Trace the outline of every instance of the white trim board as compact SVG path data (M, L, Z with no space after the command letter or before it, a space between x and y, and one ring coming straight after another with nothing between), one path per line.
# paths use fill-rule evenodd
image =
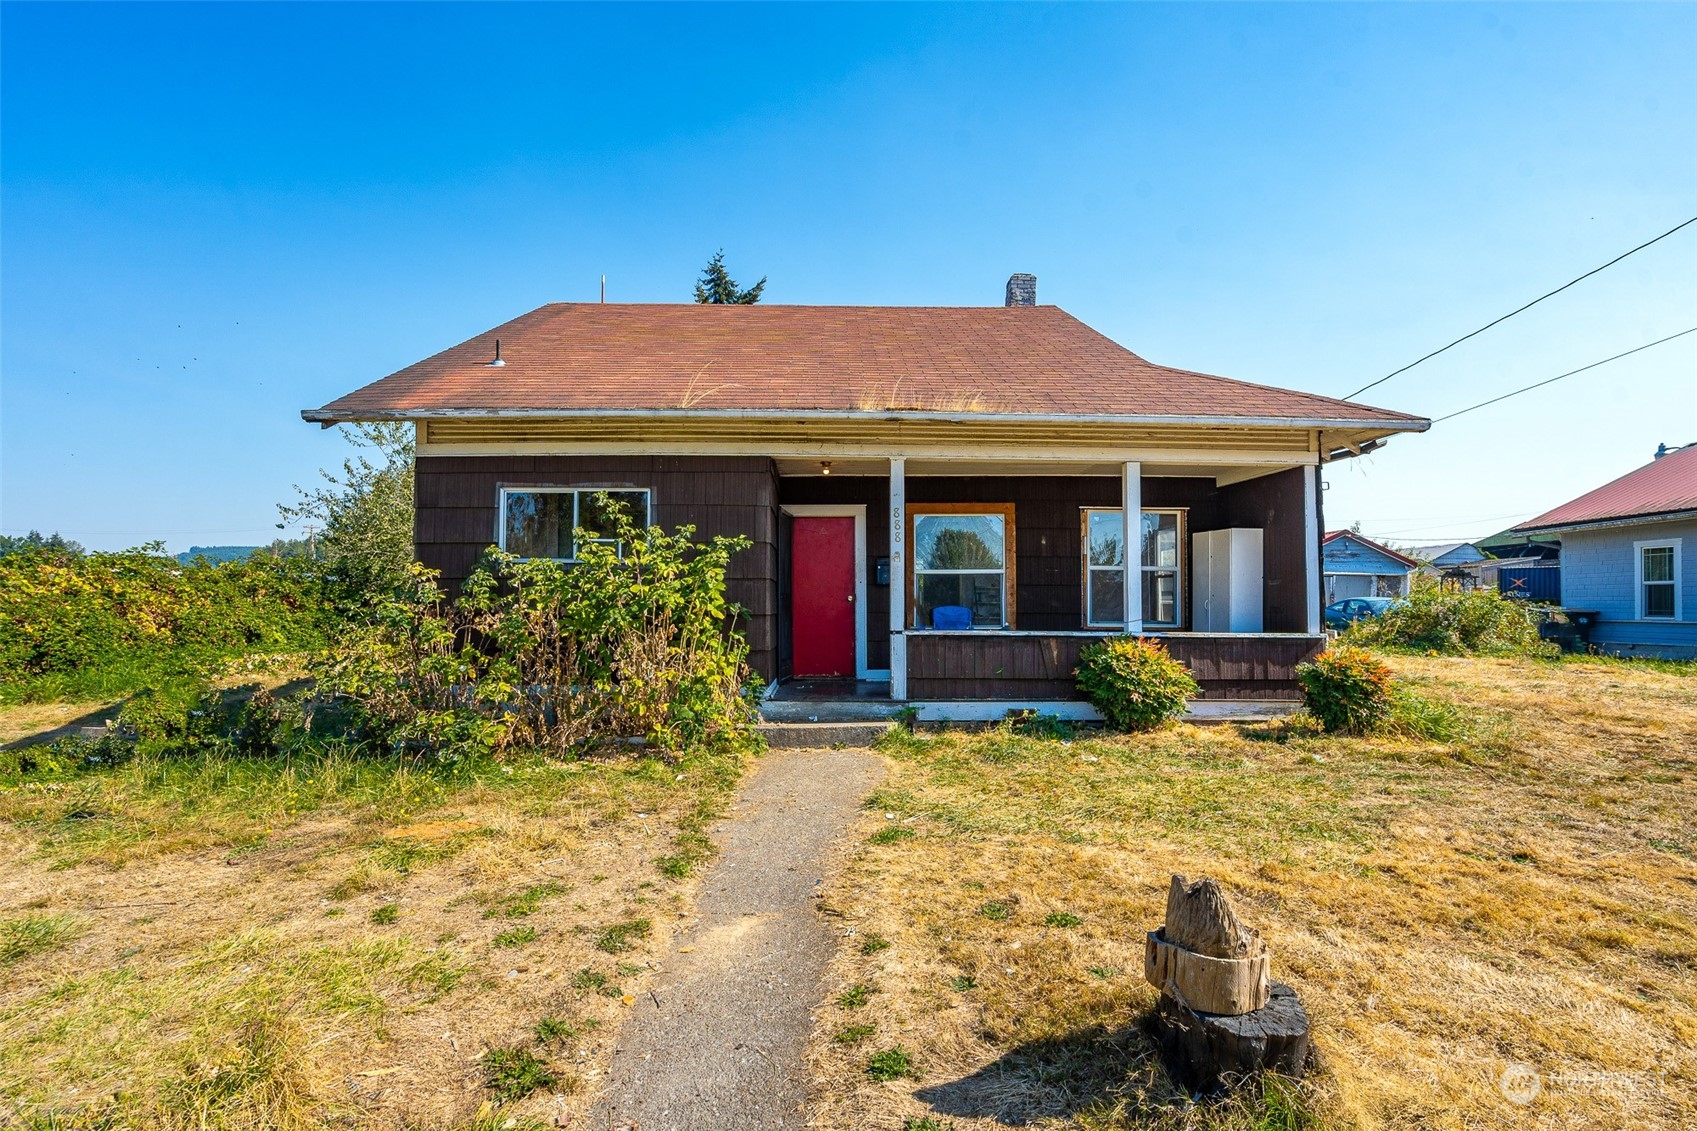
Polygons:
M1010 711L1033 711L1038 714L1074 721L1102 721L1102 715L1088 702L1071 700L1059 701L1028 700L926 701L914 700L907 704L915 710L916 722L997 722L1005 719ZM1295 700L1197 700L1188 701L1184 720L1255 718L1293 713L1302 706Z
M855 661L856 680L869 681L874 677L868 666L866 504L786 504L779 507L782 512L793 517L850 517L854 519L854 537ZM790 613L792 640L795 629L793 608Z

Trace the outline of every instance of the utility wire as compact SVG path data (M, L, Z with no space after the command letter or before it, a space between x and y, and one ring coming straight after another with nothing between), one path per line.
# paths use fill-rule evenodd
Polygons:
M1518 308L1392 372L1354 391L1341 399L1350 400L1364 392L1400 374L1501 323L1512 317L1594 275L1688 226L1697 222L1697 215L1659 235Z
M1435 419L1431 422L1435 424L1541 387L1664 343L1697 331L1697 326L1685 330L1548 379L1524 387Z

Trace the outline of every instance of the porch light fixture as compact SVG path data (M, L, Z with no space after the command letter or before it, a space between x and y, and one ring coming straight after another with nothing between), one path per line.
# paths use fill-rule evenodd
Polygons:
M486 364L490 367L501 367L506 364L501 355L501 348L500 339L495 339L495 355L493 360Z
M830 461L821 461L821 475L828 476L831 471L831 465Z

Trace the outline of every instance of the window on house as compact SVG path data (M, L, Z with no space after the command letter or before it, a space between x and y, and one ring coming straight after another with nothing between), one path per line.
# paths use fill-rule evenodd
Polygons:
M575 561L579 542L574 540L574 530L583 529L592 541L617 547L618 516L622 516L638 528L650 523L650 497L647 489L547 488L503 488L500 495L499 547L519 557Z
M1013 507L1009 505L950 505L924 504L909 506L912 555L912 586L915 628L947 627L962 620L973 627L1005 627L1013 624Z
M1144 510L1141 516L1141 561L1144 626L1151 628L1180 628L1182 620L1183 548L1183 512L1178 510ZM1119 627L1125 624L1123 529L1121 509L1086 509L1085 514L1085 588L1086 624L1090 627Z
M1639 543L1640 616L1644 618L1660 618L1677 619L1679 612L1679 542L1672 542L1655 544Z

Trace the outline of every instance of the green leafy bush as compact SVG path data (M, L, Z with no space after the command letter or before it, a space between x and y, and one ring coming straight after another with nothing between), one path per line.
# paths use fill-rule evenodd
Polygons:
M81 554L47 544L0 556L0 700L115 695L191 673L205 672L219 661L240 655L302 651L323 646L330 618L325 579L317 562L266 556L217 564L200 559L184 567L154 544L118 553Z
M1324 652L1312 661L1298 666L1296 673L1307 709L1329 733L1365 734L1381 725L1390 715L1394 704L1391 672L1383 662L1360 648L1342 647Z
M693 530L635 529L624 523L619 546L580 537L577 562L567 565L544 559L523 560L490 550L453 605L442 600L433 573L415 565L393 595L375 602L369 617L319 671L321 689L358 704L371 737L391 747L448 759L521 747L562 755L593 745L634 739L664 753L751 735L755 711L748 691L747 644L734 627L738 610L724 596L730 555L748 546L746 539L715 538L703 545L691 541Z
M1075 675L1080 689L1114 729L1126 731L1151 730L1183 715L1187 699L1198 694L1199 686L1184 665L1172 657L1158 640L1122 634L1082 648Z
M1434 580L1418 581L1409 596L1391 605L1382 615L1357 621L1344 637L1349 643L1455 655L1478 654L1513 654L1554 655L1559 649L1539 639L1536 607L1486 588L1466 590Z

